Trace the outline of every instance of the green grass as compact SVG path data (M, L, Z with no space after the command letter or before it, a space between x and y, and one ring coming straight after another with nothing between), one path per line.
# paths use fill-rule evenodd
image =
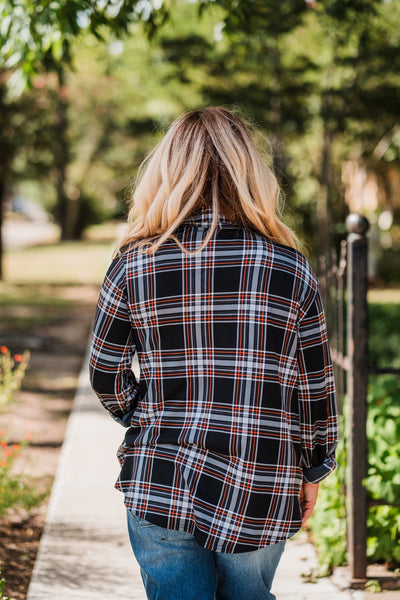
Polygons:
M2 282L0 285L0 331L22 331L29 328L58 322L64 315L75 303L74 299L66 298L62 296L66 288L58 286L35 284L13 284Z
M50 245L43 245L20 249L6 252L4 260L4 279L6 283L15 284L40 284L63 285L100 285L104 277L105 272L110 262L114 246L108 241L76 241L66 242Z
M18 331L59 322L76 303L85 302L85 295L80 292L76 293L76 288L81 289L84 285L100 286L111 259L114 243L108 239L78 241L36 246L22 249L9 250L5 255L4 266L5 277L3 282L0 282L0 331Z
M71 307L77 303L72 299L63 298L61 295L66 288L55 288L49 285L43 286L42 285L22 284L15 285L2 282L0 285L0 332L11 331L18 332L26 330L32 327L38 327L56 323L60 321Z
M39 308L46 306L52 306L56 308L61 307L69 307L72 301L62 296L62 287L59 291L57 286L46 284L26 284L22 283L16 284L0 282L0 307L5 310L8 308L13 308L17 305L20 307Z

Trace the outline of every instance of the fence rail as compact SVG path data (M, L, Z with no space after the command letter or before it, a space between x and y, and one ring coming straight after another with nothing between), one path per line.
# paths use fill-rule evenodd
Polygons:
M386 374L400 375L400 369L369 366L368 345L368 311L367 298L368 276L368 245L367 232L369 228L369 221L362 215L350 214L346 221L347 239L342 242L339 253L332 252L330 256L321 258L319 264L319 277L321 290L324 300L332 358L334 364L338 397L339 411L343 408L344 397L347 395L349 407L348 452L347 509L348 553L352 587L363 587L367 578L367 558L366 554L368 506L383 505L398 505L382 499L376 500L368 500L364 483L368 469L367 459L368 451L366 429L368 376Z

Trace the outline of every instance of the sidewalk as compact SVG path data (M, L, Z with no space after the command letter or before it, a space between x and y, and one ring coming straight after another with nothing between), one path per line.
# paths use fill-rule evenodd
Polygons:
M72 413L69 418L55 481L53 487L45 526L30 586L26 600L98 600L102 598L117 598L129 600L146 600L141 583L139 569L133 560L125 524L125 514L122 495L112 488L119 471L115 453L123 434L122 428L108 416L89 387L87 360L81 373Z
M141 582L139 570L131 551L125 525L125 514L122 495L112 488L119 469L115 453L123 435L122 428L109 417L89 387L87 365L86 360L80 376L73 410L70 416L57 473L52 492L46 524L28 593L27 600L98 600L102 598L115 598L127 600L147 600ZM310 574L316 563L313 547L303 539L289 543L279 566L273 590L279 600L364 600L364 592L339 591L328 578L308 584L302 574Z

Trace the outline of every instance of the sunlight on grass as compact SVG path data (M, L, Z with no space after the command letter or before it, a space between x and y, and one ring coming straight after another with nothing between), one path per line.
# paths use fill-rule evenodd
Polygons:
M23 332L30 328L55 324L64 318L65 314L76 304L76 299L66 297L66 291L76 288L47 284L43 285L36 283L18 283L0 282L0 332L12 331L16 334ZM90 295L87 302L92 302Z
M52 245L44 245L21 249L10 250L6 253L4 263L5 281L12 284L27 283L74 285L89 284L100 285L110 262L114 248L114 244L108 241L102 242L76 241L78 242L65 242Z
M368 291L368 302L372 303L381 304L400 304L400 288L388 288L384 289L373 289Z
M110 221L97 225L89 226L85 231L83 236L85 240L95 242L103 242L108 241L111 243L121 238L126 228L126 223L121 221Z

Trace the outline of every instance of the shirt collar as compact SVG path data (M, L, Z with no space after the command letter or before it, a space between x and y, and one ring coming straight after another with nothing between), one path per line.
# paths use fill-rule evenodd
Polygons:
M203 208L195 213L194 213L185 219L184 223L192 223L200 225L210 225L213 220L213 213L212 208ZM217 219L218 224L221 223L231 223L227 218L220 214Z

